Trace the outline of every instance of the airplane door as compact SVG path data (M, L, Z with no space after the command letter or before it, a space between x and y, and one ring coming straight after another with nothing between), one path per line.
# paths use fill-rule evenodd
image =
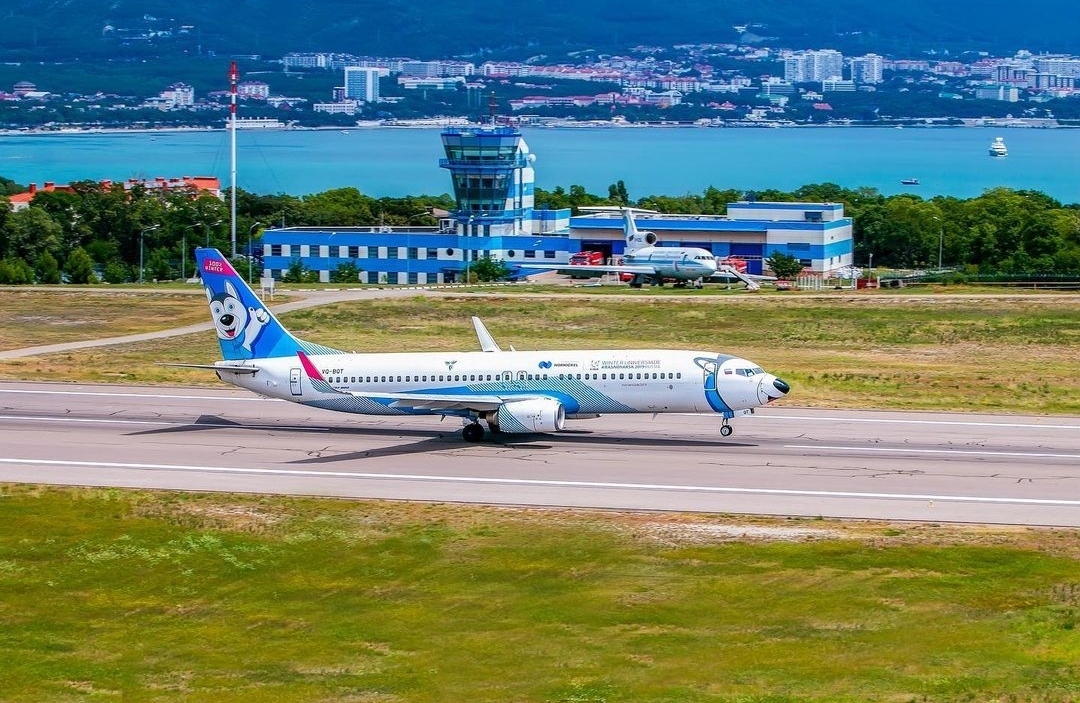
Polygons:
M301 368L292 368L290 371L290 387L292 395L297 396L302 396L301 377Z
M703 372L702 385L704 392L704 396L699 400L695 398L695 405L698 412L706 412L715 411L715 408L710 400L710 395L716 395L717 389L717 382L718 364L712 360L703 360L699 362Z
M501 377L501 381L513 381L513 373L510 371L504 371Z

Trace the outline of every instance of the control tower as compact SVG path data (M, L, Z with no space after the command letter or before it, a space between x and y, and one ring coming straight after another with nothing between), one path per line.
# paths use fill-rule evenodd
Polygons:
M524 222L532 218L534 202L534 172L532 165L534 158L520 132L516 128L499 126L481 126L465 128L448 128L440 134L447 158L440 159L439 166L450 170L457 207L453 214L459 233L469 236L500 236L525 234L528 229Z

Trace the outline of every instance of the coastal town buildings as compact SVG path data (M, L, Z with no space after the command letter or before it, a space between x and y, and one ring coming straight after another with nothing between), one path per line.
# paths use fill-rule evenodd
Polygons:
M220 199L222 195L220 180L216 177L199 177L184 176L176 177L133 178L122 181L103 180L98 184L104 190L109 190L117 186L127 191L139 188L158 193L173 192L181 192L195 197L201 194L208 194ZM30 183L27 191L8 196L11 210L16 212L27 209L36 195L42 192L74 192L74 188L69 184L58 184L47 180L40 188L34 183Z
M893 123L991 118L1040 119L1080 118L1080 57L1019 51L1013 55L962 60L956 56L888 57L872 53L849 57L834 49L797 50L721 43L667 47L637 46L620 55L582 54L579 62L509 61L425 60L407 57L358 56L329 52L290 53L278 60L284 72L339 71L343 84L319 95L282 95L273 93L269 81L246 80L237 85L237 97L246 103L259 103L257 116L297 127L325 125L348 126L342 116L361 120L483 115L493 92L504 110L535 122L533 117L614 120L621 124L679 121L686 124L713 125ZM187 113L193 125L217 121L200 113L228 110L229 94L224 89L197 95L190 84L179 82L148 98L126 98L105 93L83 96L39 90L33 82L22 80L0 95L1 128L23 128L28 124L57 129L80 124L183 125ZM1027 103L1021 115L1005 105L989 107L994 103ZM131 115L139 109L161 111L161 116ZM824 94L829 94L829 110L816 105Z

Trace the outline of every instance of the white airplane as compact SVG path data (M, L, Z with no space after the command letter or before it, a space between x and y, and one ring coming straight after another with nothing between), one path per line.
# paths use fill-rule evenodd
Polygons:
M323 409L370 415L433 415L461 417L463 440L476 443L485 437L485 427L493 433L544 433L564 430L566 421L617 413L716 413L722 416L721 436L731 435L730 418L746 414L789 393L789 385L746 359L714 352L654 350L503 351L478 318L472 318L482 352L348 353L298 339L286 330L216 248L198 248L196 257L224 360L209 365L180 365L214 370L222 381L271 397Z
M656 211L624 207L594 206L580 209L592 211L621 211L624 218L625 249L621 264L599 265L554 264L550 265L529 264L520 266L521 269L557 271L561 273L583 273L595 276L604 273L633 274L629 286L639 289L646 281L660 286L668 279L683 285L690 283L700 288L704 280L714 278L721 280L740 279L755 291L759 286L756 281L770 277L743 275L730 267L718 265L716 258L709 250L696 247L666 247L656 246L658 239L654 232L638 230L633 217L634 212L651 213Z

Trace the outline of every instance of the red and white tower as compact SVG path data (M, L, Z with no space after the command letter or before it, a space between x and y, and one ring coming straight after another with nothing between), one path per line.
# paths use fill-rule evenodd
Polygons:
M237 184L236 155L237 88L239 80L239 72L235 59L230 65L229 73L230 87L230 142L231 158L230 177L231 187L230 216L231 258L237 257L236 210Z

